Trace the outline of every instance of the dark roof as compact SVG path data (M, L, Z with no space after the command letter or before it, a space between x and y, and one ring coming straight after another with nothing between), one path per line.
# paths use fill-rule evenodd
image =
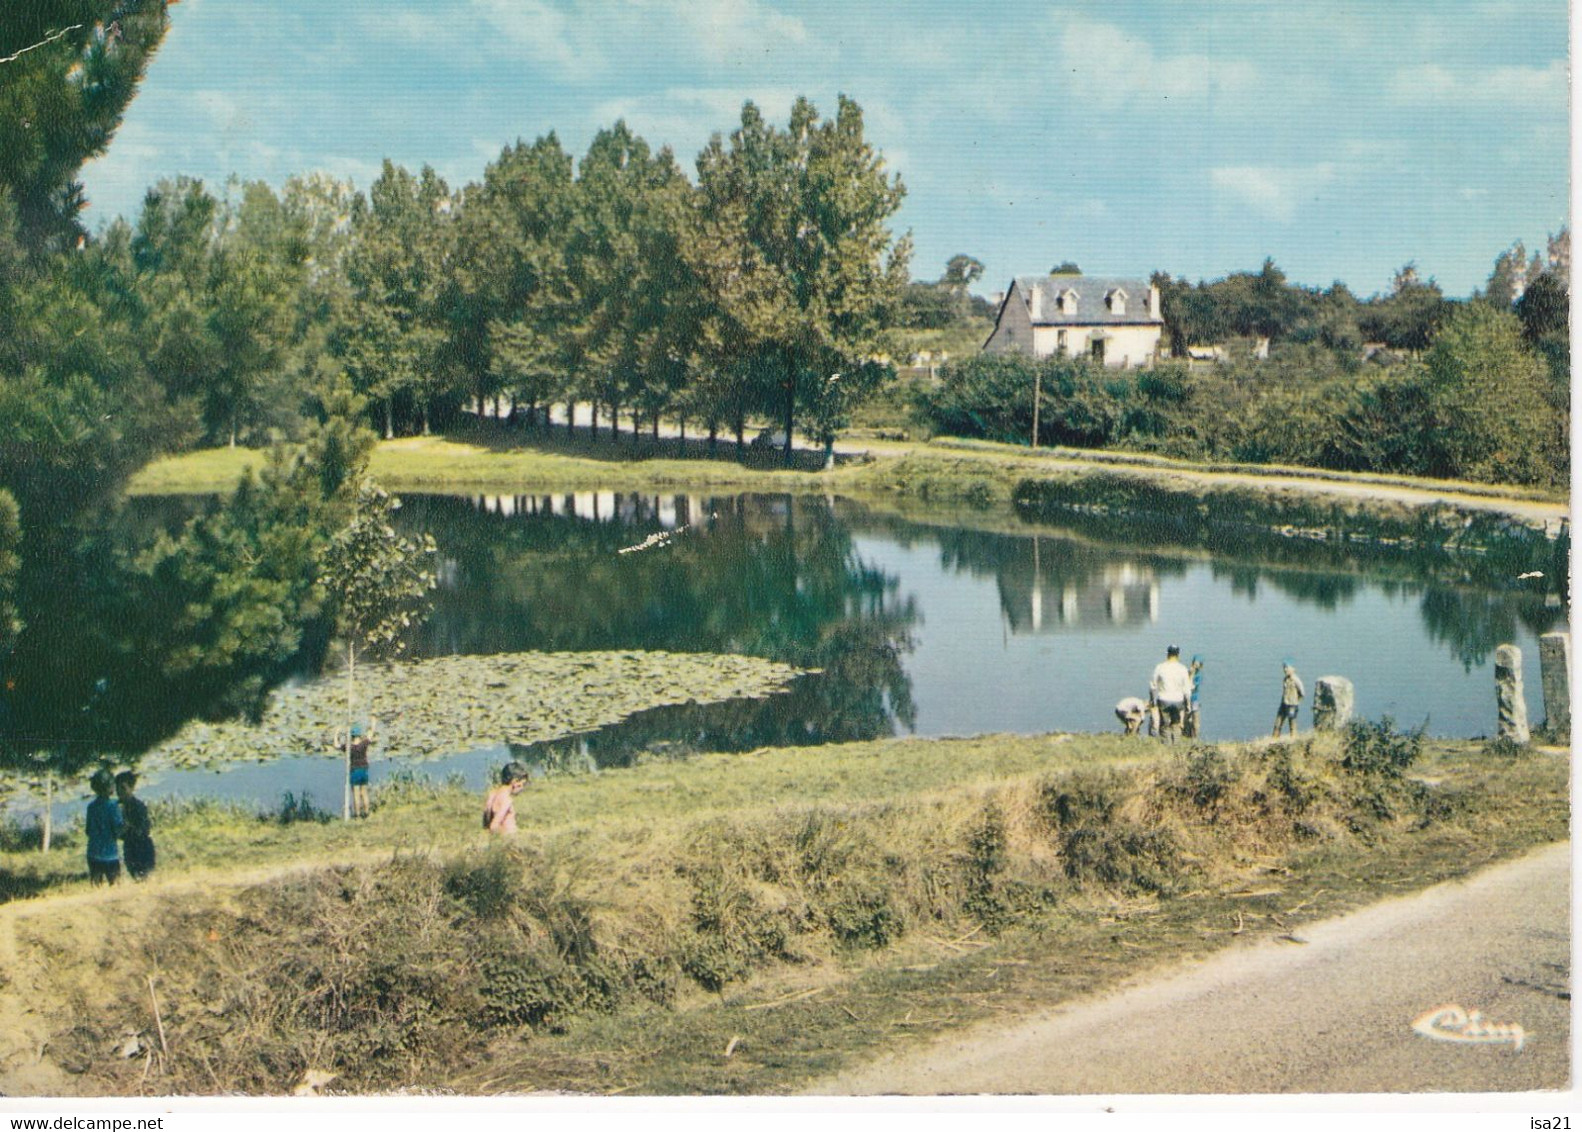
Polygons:
M1034 325L1162 324L1162 319L1151 316L1149 309L1150 285L1148 279L1081 275L1018 276L1013 282L1013 290L1030 307L1034 288L1042 291L1040 316L1034 320ZM1078 293L1076 314L1062 314L1058 296L1068 289ZM1114 313L1104 299L1117 289L1127 293L1125 314Z

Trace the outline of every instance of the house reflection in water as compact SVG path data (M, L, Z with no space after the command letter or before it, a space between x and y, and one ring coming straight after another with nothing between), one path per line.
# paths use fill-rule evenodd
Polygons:
M1160 584L1154 568L1131 560L1116 560L1100 563L1086 562L1076 571L1062 555L1055 563L1044 563L1040 538L1031 540L1032 556L1017 563L1007 563L997 576L1002 613L1012 633L1052 633L1076 629L1085 631L1105 628L1138 627L1156 622L1159 616Z
M657 523L661 529L673 529L686 525L707 511L699 499L683 495L662 496L608 491L578 491L551 494L473 495L473 506L482 513L505 517L526 516L561 516L593 521L620 521L630 523Z

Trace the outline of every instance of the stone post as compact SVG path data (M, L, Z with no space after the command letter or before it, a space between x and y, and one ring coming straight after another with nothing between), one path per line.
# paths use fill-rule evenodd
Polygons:
M1498 737L1520 743L1531 741L1523 690L1521 649L1511 644L1501 644L1495 651L1495 677L1498 720Z
M1542 690L1546 717L1545 728L1552 735L1567 735L1570 729L1570 702L1569 693L1571 662L1571 641L1569 632L1561 631L1543 635L1539 640Z
M1350 721L1354 712L1355 694L1352 682L1348 678L1337 676L1324 676L1316 680L1313 703L1313 719L1315 729L1320 731L1337 730L1344 728Z

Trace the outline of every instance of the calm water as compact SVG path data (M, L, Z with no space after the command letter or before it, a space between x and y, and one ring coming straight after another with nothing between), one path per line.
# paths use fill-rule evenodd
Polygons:
M1536 639L1562 616L1543 596L1443 584L1403 559L1363 571L1265 564L1257 556L1215 557L1046 529L996 533L902 521L841 500L763 496L656 496L602 492L543 496L407 496L400 521L433 532L441 550L441 583L433 615L414 642L414 655L621 648L743 652L825 670L768 701L658 710L602 732L521 754L551 765L591 768L626 765L641 751L667 753L905 735L937 736L1116 728L1112 707L1124 695L1146 695L1149 674L1171 642L1205 657L1204 734L1210 740L1267 734L1279 699L1281 658L1291 658L1310 690L1323 674L1346 675L1356 684L1358 712L1465 738L1493 732L1492 654L1496 644L1512 640L1524 649L1529 715L1542 720ZM213 772L168 772L146 786L145 795L217 793L272 806L289 790L338 809L341 771L333 760L303 758ZM457 772L476 788L508 753L501 746L415 766L436 778ZM398 725L386 725L391 742L378 755L400 756ZM621 554L665 530L673 533L663 544Z

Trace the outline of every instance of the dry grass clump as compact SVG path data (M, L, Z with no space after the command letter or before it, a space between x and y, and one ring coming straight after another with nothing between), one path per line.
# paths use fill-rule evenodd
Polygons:
M1226 890L1272 860L1293 871L1311 849L1358 851L1429 825L1479 816L1481 792L1408 777L1418 738L1384 723L1335 739L1234 748L1194 746L1133 767L1051 772L898 799L862 803L773 806L689 819L633 836L576 831L451 855L398 855L376 865L328 868L244 890L234 899L166 900L124 946L74 949L76 961L53 972L77 1019L55 1037L62 1056L88 1067L94 1088L112 1091L285 1093L312 1071L335 1074L335 1089L370 1091L443 1082L499 1042L564 1032L583 1019L627 1009L679 1009L707 994L730 993L777 971L825 982L889 953L909 937L961 932L992 936L1110 901L1149 901ZM138 1056L112 1055L135 1036ZM163 1013L153 1018L150 976Z

